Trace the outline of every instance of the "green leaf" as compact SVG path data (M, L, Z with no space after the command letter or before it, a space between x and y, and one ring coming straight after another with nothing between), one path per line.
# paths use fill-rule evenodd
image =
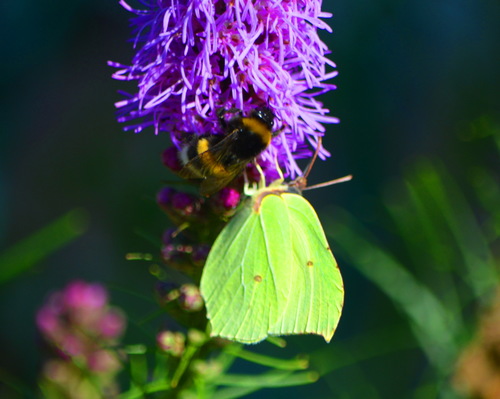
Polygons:
M154 381L139 388L135 386L130 389L129 391L122 393L117 397L120 399L133 399L146 398L148 394L159 392L170 391L172 388L170 382L160 381Z
M312 383L317 381L319 377L318 373L313 371L301 372L296 373L292 372L278 371L274 370L269 372L258 375L226 374L221 376L214 380L217 385L231 386L250 387L269 388L302 385Z
M0 284L8 281L31 268L46 257L82 234L86 231L87 219L87 214L78 208L69 212L32 235L0 254Z
M149 375L148 368L147 359L145 354L137 354L139 353L132 354L130 352L128 356L130 368L131 381L138 386L142 386L147 383L148 377L148 373Z
M212 326L211 336L218 336L243 343L258 343L269 335L312 334L322 335L328 343L331 339L339 320L343 304L344 289L340 273L316 213L308 201L298 194L291 193L288 185L275 184L257 191L230 221L217 238L208 257L201 279L201 292L206 304L207 314Z
M36 392L33 391L26 381L21 380L10 372L3 368L0 368L0 381L2 388L2 393L7 397L20 397L28 399L35 399L39 397ZM13 396L15 391L18 396ZM10 392L12 396L8 396Z
M303 358L299 358L287 360L274 358L267 356L250 352L245 350L240 347L236 347L234 344L225 348L224 351L232 355L251 362L276 369L285 370L302 370L307 368L309 363L307 359Z
M334 239L343 250L353 265L363 274L375 284L405 312L410 321L416 337L430 360L441 373L447 374L458 350L458 337L460 328L453 316L430 290L416 279L399 263L390 255L366 238L370 235L361 228L347 212L337 209L332 212L328 212L329 215L336 214Z
M399 325L391 325L380 329L365 331L358 335L343 340L337 341L326 349L322 348L316 351L311 354L311 364L314 369L318 371L321 376L351 366L360 364L364 361L399 351L404 350L412 349L417 347L417 343L408 330Z
M428 203L439 211L448 227L450 232L456 243L465 266L465 273L464 278L473 289L477 298L492 290L498 282L498 274L496 270L495 263L487 242L477 222L473 211L465 199L463 194L443 167L438 167L427 161L422 161L418 167L419 172L407 183L410 187L420 187L418 191L414 188L414 192L422 196L426 195Z

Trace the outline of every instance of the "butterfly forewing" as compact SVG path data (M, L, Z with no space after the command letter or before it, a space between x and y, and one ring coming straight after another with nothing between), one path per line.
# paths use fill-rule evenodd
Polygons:
M285 242L282 230L277 229L266 231L262 224L262 215L254 211L251 206L246 206L236 214L216 239L206 263L201 282L201 291L206 304L208 318L210 319L213 336L219 336L245 343L259 342L269 335L269 327L278 317L276 304L287 300L283 296L285 291L279 270L273 270L269 265L269 260L277 256L269 253L271 244L278 243L272 252L280 251L281 243Z

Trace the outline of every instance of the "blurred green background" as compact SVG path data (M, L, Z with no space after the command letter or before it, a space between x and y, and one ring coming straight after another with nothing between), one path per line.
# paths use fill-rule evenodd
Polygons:
M332 50L331 58L338 64L337 90L323 99L342 124L329 127L324 143L333 157L315 166L309 182L313 184L351 173L355 176L353 182L306 193L322 219L346 282L346 303L338 331L329 347L317 337L293 337L285 351L272 350L284 357L303 351L313 352L313 364L325 377L315 385L254 393L254 398L417 398L452 397L445 386L455 354L473 333L476 307L490 293L495 282L495 258L498 267L499 200L498 196L500 107L500 4L499 0L410 1L380 0L367 2L325 1L323 10L334 13L330 23L335 33L321 35ZM33 387L41 362L33 317L47 293L76 278L102 282L110 286L113 303L127 309L131 324L156 308L151 297L154 280L148 273L148 263L125 261L125 252L156 252L157 248L144 236L159 237L168 223L153 199L163 180L170 177L160 163L160 153L170 143L167 135L155 136L151 130L138 135L123 132L115 120L113 103L120 99L117 91L133 87L111 79L107 60L129 63L132 55L129 14L114 1L82 0L42 2L20 0L0 5L0 32L2 36L0 158L0 247L3 275L15 245L69 212L77 209L55 234L61 247L17 277L0 281L0 377ZM127 337L128 344L144 341L145 336L132 326ZM10 397L10 390L0 384L0 397ZM411 307L418 304L427 306L427 313ZM442 321L451 314L453 329ZM251 371L242 363L241 372Z

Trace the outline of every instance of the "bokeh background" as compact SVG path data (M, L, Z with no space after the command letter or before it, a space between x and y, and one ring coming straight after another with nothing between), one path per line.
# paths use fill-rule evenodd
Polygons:
M448 388L455 358L474 334L477 310L487 303L495 284L494 269L498 265L499 205L498 198L500 106L500 3L496 0L383 0L359 1L324 1L324 10L332 13L333 34L322 35L332 50L331 58L338 64L337 90L323 100L342 123L329 127L324 143L333 157L315 166L309 182L316 183L351 173L356 177L349 183L306 193L322 219L346 282L346 305L338 331L329 347L317 337L293 337L286 350L273 353L285 357L298 352L312 352L312 363L324 376L315 385L279 390L265 390L251 397L324 398L416 398L455 397ZM125 132L115 120L113 103L121 98L116 92L131 87L113 80L107 60L128 63L133 55L128 22L130 15L114 1L82 0L44 2L21 0L0 4L0 32L2 36L0 158L0 254L69 212L79 235L18 276L0 283L0 397L24 397L1 383L7 381L34 387L42 360L33 316L47 294L76 278L105 283L110 289L113 303L125 309L131 322L126 343L141 342L144 337L132 325L155 308L152 296L153 277L148 273L148 263L125 261L125 252L157 252L149 237L159 237L169 223L153 200L163 181L171 177L160 163L160 155L170 140L149 130L137 135ZM440 302L440 314L463 322L454 330L435 315L431 304L424 311L412 307L425 304L428 293ZM473 270L479 269L481 284L476 284ZM250 372L243 363L240 372Z

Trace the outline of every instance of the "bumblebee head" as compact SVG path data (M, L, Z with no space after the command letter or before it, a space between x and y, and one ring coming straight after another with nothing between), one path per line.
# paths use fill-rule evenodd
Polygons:
M267 107L261 107L252 111L251 116L252 117L257 119L263 123L269 130L272 130L274 123L275 116L273 112Z

